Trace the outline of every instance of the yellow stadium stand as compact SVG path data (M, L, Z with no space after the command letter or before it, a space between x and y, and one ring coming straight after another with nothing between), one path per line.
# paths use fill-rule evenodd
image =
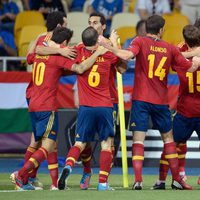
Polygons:
M19 40L21 31L23 27L30 25L38 25L43 26L45 25L45 21L43 16L40 12L36 11L26 11L19 13L16 18L15 22L14 31L15 42L18 48L19 44Z
M82 41L81 36L83 30L88 27L88 23L89 15L88 13L80 12L70 12L67 14L68 26L69 28L70 26L70 29L74 31L73 34L73 36L70 43L74 45L75 45L81 42Z
M118 34L120 38L120 42L122 46L126 40L126 39L134 37L136 34L136 28L133 26L122 26L124 27L120 27L116 29Z
M26 27L22 28L19 40L19 45L18 50L19 56L26 56L28 47L30 43L31 42L37 38L39 34L45 33L47 31L45 26L37 25L31 25L27 26L24 26Z
M123 26L136 26L137 23L140 19L138 15L133 13L118 13L114 15L112 20L111 29L111 30L116 29Z
M165 20L165 25L164 29L165 29L162 39L174 45L178 45L179 43L183 41L182 31L184 26L189 24L189 19L185 16L179 13L174 13L170 15L163 15L163 16Z
M135 8L137 3L137 0L131 0L130 4L129 5L128 12L132 13L135 12Z

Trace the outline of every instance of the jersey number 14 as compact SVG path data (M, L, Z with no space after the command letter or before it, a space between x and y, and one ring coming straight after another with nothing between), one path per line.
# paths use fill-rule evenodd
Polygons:
M155 60L155 56L154 54L150 54L148 55L149 67L148 76L151 80L153 77L154 76L156 76L160 78L158 79L162 81L165 77L166 75L166 69L163 69L163 67L167 59L168 58L164 56L164 58L163 56L158 65L158 66L154 72L153 68L154 70Z

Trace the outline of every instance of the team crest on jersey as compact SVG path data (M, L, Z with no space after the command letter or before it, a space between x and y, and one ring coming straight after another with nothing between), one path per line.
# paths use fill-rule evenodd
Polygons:
M134 122L130 125L132 126L136 126L135 122Z
M56 135L56 132L55 131L51 131L52 136L53 135Z

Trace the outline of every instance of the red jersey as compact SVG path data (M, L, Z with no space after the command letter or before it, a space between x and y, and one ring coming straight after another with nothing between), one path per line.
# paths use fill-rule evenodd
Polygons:
M77 79L78 81L78 86L79 104L83 106L98 107L113 107L113 103L111 100L111 98L109 86L110 69L115 66L118 61L118 58L113 54L114 53L108 52L103 55L98 57L96 61L92 67L84 73L82 75L78 75ZM77 59L79 63L91 56L92 52L88 50L83 46L79 46L77 50L78 54Z
M183 52L188 51L188 47L186 43L184 42L180 42L182 43L179 43L177 47L178 47L181 52Z
M168 101L167 92L168 92L167 85L167 74L168 76L170 66L175 64L184 68L187 70L192 66L192 63L184 58L178 49L172 45L164 41L156 39L151 37L146 36L144 37L138 37L132 41L128 49L133 52L134 56L136 56L135 78L134 83L133 93L132 100L138 100L161 105L168 105Z
M118 95L116 87L116 67L112 67L110 73L109 86L110 84L110 91L111 99L113 103L118 103Z
M30 100L29 109L30 112L45 111L55 111L57 110L57 106L56 97L59 79L61 77L63 70L63 68L70 70L74 62L73 60L56 55L48 56L43 56L35 55L33 60L33 55L29 55L27 59L29 63L34 61L33 66L33 74L32 78L33 82L33 86L31 89L31 96Z
M49 41L51 37L51 35L47 33L48 34L42 35L42 36L38 38L38 40L36 44L36 46L41 45L45 45L45 43ZM33 86L33 84L32 79L29 83L28 87L27 85L26 94L26 98L29 99L31 98L31 90Z
M177 112L181 114L186 117L200 117L200 88L199 84L200 76L200 69L192 73L184 70L177 67L176 70L179 77L180 82L179 91L179 98L177 108Z

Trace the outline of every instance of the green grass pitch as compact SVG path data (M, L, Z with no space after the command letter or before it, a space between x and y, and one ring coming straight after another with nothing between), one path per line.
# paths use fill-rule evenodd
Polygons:
M32 191L20 192L14 191L14 185L10 182L8 173L2 173L0 176L0 200L62 200L119 200L156 200L200 200L200 186L197 185L197 177L192 176L188 178L188 183L192 185L194 189L193 191L182 191L172 190L170 187L170 183L171 177L168 177L167 185L167 189L163 191L156 191L150 189L157 178L157 176L149 175L144 175L143 185L144 187L142 191L135 191L131 190L133 180L133 176L129 175L129 188L122 188L122 175L110 175L109 180L111 186L115 188L115 191L97 191L96 188L98 180L98 175L95 174L92 176L90 189L86 191L82 191L79 187L79 182L82 175L72 174L70 177L68 182L69 190L61 191L49 191L50 180L49 175L45 174L38 174L40 181L44 183L44 191Z

